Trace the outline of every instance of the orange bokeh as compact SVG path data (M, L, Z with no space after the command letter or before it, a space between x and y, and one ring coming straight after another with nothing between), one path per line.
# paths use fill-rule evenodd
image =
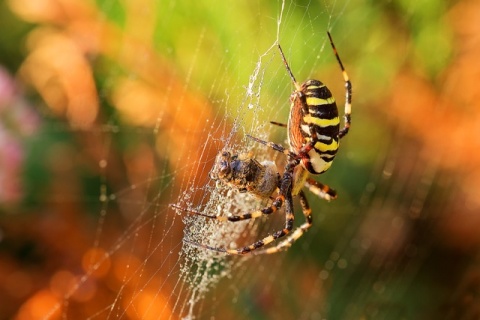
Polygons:
M48 319L60 319L61 312L60 305L61 298L56 297L54 294L47 290L41 290L28 299L21 307L17 314L15 319L20 320L32 320L43 319L48 316Z
M469 249L480 245L480 203L478 195L480 188L480 110L478 83L480 76L480 36L480 28L478 22L480 3L472 1L467 1L454 6L450 13L449 19L454 29L456 42L455 55L449 65L440 76L436 85L408 68L396 76L391 88L391 94L388 99L388 112L395 115L405 132L422 143L421 159L448 172L455 172L454 178L460 182L460 188L451 191L452 200L445 209L447 213L443 216L439 225L444 243L465 249Z
M98 112L98 100L92 73L87 60L73 41L64 35L51 29L38 29L30 35L29 46L31 53L24 63L21 72L36 89L50 107L56 114L65 115L73 127L89 128L93 124Z

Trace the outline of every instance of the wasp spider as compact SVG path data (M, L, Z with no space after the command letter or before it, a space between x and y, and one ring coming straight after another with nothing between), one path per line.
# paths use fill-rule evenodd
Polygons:
M295 88L290 97L291 107L287 125L275 122L271 123L287 128L289 149L274 143L261 140L252 136L248 137L286 155L288 159L282 177L272 165L258 162L250 156L233 156L228 152L222 152L214 168L214 178L243 192L250 192L264 198L271 197L275 190L279 190L269 207L249 213L236 216L212 216L191 210L187 211L209 218L235 222L270 214L285 206L285 227L247 246L232 249L219 247L212 247L196 243L192 244L208 249L229 254L240 255L252 252L259 253L274 253L289 247L311 227L312 223L311 211L306 197L302 189L306 186L310 191L324 199L329 200L336 197L336 193L327 186L308 178L310 174L320 174L329 169L336 154L339 146L339 140L347 134L350 128L351 116L352 85L341 61L329 32L327 32L332 48L342 72L345 83L346 93L344 111L344 127L340 130L340 122L336 102L330 91L320 80L308 80L301 84L297 82L287 62L280 45L278 46L282 59ZM306 221L293 231L294 218L293 196L298 196ZM274 246L260 250L256 250L278 239L284 239Z

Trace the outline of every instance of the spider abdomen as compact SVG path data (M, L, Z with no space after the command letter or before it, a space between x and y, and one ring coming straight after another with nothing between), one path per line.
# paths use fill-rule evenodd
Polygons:
M292 104L288 126L289 128L289 142L293 152L300 153L307 145L307 156L302 159L302 164L306 170L313 174L319 174L325 172L330 167L339 147L339 136L340 121L335 100L330 91L323 83L317 80L306 80L292 95Z

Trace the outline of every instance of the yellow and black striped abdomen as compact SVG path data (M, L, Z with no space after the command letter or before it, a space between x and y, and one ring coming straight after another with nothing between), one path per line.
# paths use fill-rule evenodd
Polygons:
M313 174L319 174L325 172L330 167L338 149L338 138L340 123L336 103L329 89L321 82L317 80L307 80L292 96L292 105L289 122L289 130L290 134L289 139L291 148L297 153L304 147L310 144L314 147L308 151L308 158L301 161L306 170Z

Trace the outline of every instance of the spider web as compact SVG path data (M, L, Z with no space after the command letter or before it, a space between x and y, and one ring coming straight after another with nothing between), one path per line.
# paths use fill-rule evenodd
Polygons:
M51 179L59 182L31 203L53 211L40 221L50 235L38 236L53 250L49 257L59 257L42 270L47 275L12 314L19 318L68 319L337 319L366 318L393 319L418 318L441 314L442 307L461 300L469 282L459 274L446 280L444 276L463 269L472 256L460 253L463 241L442 244L441 235L462 233L448 224L447 210L455 210L459 195L466 201L464 212L473 212L480 206L471 194L458 188L464 176L449 174L463 162L448 157L450 149L437 151L435 136L425 135L415 113L406 111L404 106L430 107L418 119L434 114L438 123L448 122L437 109L450 110L444 95L436 93L434 86L411 71L399 72L407 57L379 48L397 30L394 22L385 30L372 31L376 22L395 10L413 14L422 8L398 3L398 8L334 1L289 1L213 3L207 1L158 3L150 1L99 1L85 5L72 1L58 1L45 16L12 0L9 7L23 19L43 25L29 35L30 54L18 72L37 90L45 106L36 116L31 132L40 132L37 145L55 143L57 150L50 153ZM340 198L329 203L306 193L314 214L312 228L286 252L257 256L228 256L189 245L184 239L215 247L242 247L283 227L284 210L267 217L234 223L219 222L190 214L171 205L215 215L241 214L267 206L269 202L216 184L208 176L218 152L225 149L237 153L251 152L257 160L275 161L280 170L285 164L285 156L245 138L246 134L287 146L285 129L271 125L268 121L287 122L292 84L275 44L280 43L297 81L316 78L329 86L343 115L344 81L325 34L329 29L354 87L352 132L344 139L331 170L315 179L336 189ZM72 100L64 110L62 97L50 95L37 71L43 55L56 57L56 50L44 51L43 42L50 49L54 43L73 57L79 43L94 71L92 86L98 87L98 97L82 97L77 110ZM71 188L78 176L69 174L68 161L87 173L80 184L89 191ZM405 87L417 93L420 102L395 93L394 86ZM433 75L443 62L437 57L423 63ZM430 274L430 267L450 259L443 270ZM296 202L296 226L303 222L301 210ZM78 111L86 106L98 106L92 114ZM62 233L52 226L60 222L69 227ZM454 307L447 308L452 319L457 314ZM29 155L32 160L40 157L40 150ZM431 221L447 217L439 226ZM60 67L60 58L50 71ZM5 235L13 230L4 226ZM465 123L460 115L454 120ZM92 90L87 86L78 92Z

